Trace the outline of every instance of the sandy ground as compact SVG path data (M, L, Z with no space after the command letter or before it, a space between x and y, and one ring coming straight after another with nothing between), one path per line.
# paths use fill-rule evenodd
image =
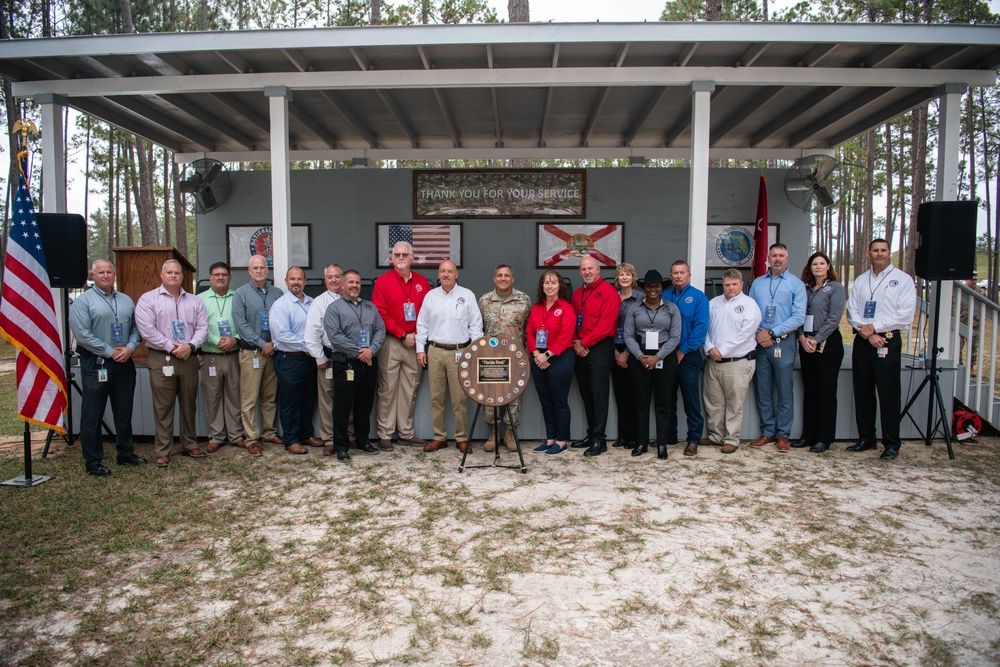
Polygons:
M210 545L217 558L193 567L202 586L185 590L183 603L159 602L153 622L179 637L228 614L254 609L255 627L241 647L215 647L175 664L552 665L1000 665L1000 502L999 440L957 445L957 460L949 461L943 444L906 443L897 462L881 462L875 453L849 454L840 442L826 455L742 448L732 456L707 447L691 459L672 446L667 462L617 451L588 460L574 452L550 458L525 451L528 473L492 468L456 472L460 455L453 448L430 455L409 448L373 457L356 456L349 466L316 456L292 457L271 450L255 465L274 468L265 505L252 512L240 537L268 545L281 557L248 580L233 579L241 561L231 536ZM78 664L81 656L68 647L81 613L102 604L122 608L155 593L144 581L150 564L134 561L111 590L66 593L67 612L49 618L23 619L66 658L58 664ZM204 485L206 504L241 498L239 483L215 480ZM192 563L205 544L177 546L165 534L164 557ZM469 463L489 463L493 457L477 450ZM287 472L292 464L308 467L305 476ZM95 658L108 649L97 643L87 650ZM244 456L232 447L215 456ZM238 583L239 593L219 591Z

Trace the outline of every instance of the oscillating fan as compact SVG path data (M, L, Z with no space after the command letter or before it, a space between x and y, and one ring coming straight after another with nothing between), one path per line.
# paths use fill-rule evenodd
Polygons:
M228 195L230 190L230 176L221 162L213 159L203 158L194 161L186 168L184 178L179 185L179 191L193 195L199 213L206 213L216 209L221 205Z
M814 208L825 208L833 205L838 201L835 174L841 163L834 158L826 155L812 155L801 158L787 171L784 182L784 188L787 198L798 208L804 211L808 211Z

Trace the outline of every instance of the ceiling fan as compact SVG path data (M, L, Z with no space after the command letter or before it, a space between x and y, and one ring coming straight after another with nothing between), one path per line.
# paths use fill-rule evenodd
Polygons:
M798 208L807 212L815 208L826 208L837 203L838 198L836 173L841 164L837 159L826 155L811 155L798 159L786 173L784 183L784 191L790 202Z
M222 163L213 159L204 158L193 161L186 169L183 180L179 184L179 191L193 195L198 213L207 213L216 209L224 202L230 191L230 176Z

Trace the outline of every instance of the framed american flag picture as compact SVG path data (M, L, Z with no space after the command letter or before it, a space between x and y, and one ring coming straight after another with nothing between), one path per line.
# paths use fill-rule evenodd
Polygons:
M440 263L446 259L452 260L458 268L462 269L462 240L463 224L460 222L437 224L391 223L377 223L377 267L382 268L391 267L390 254L394 245L402 241L408 242L413 246L414 254L413 268L437 268Z
M594 258L600 267L615 267L623 260L624 234L624 223L571 224L547 222L537 222L537 268L566 267L577 267L581 258L588 255Z

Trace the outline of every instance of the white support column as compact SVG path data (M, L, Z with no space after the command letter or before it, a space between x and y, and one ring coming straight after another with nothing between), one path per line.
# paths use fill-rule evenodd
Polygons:
M270 151L271 165L273 248L273 276L275 285L285 290L284 279L290 263L291 204L290 193L290 157L288 105L293 93L284 86L265 87L264 94L269 98L270 118Z
M41 118L40 130L42 139L42 211L48 213L66 213L66 198L65 141L63 120L66 107L66 98L47 92L34 98L40 106ZM54 303L57 328L61 337L65 334L63 330L64 314L61 288L51 289ZM63 350L67 340L62 340Z
M689 233L687 258L691 271L691 284L699 289L704 289L706 276L705 263L707 240L708 181L709 168L710 118L711 96L715 89L715 83L708 81L695 81L691 83L692 111L692 122L691 161L689 195Z
M958 196L959 160L960 156L960 124L962 113L962 97L967 91L965 84L946 84L937 91L941 94L935 201L955 201ZM940 293L933 292L931 306L933 312L934 300L941 299L942 316L938 331L939 340L938 345L943 349L939 358L952 359L954 350L951 338L951 327L948 315L954 292L952 281L947 280L940 283Z

